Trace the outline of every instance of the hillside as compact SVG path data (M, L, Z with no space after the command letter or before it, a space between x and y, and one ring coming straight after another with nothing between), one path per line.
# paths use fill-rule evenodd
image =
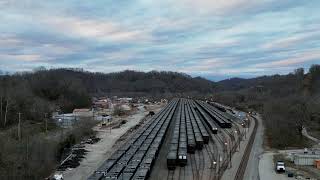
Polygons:
M235 78L221 81L216 83L216 87L215 92L212 98L216 101L241 109L258 111L262 114L266 128L267 140L267 144L274 148L297 147L303 147L308 146L308 142L301 134L302 125L303 126L307 127L314 136L320 137L320 69L320 65L314 65L310 67L309 72L305 73L303 69L298 69L287 75L281 75L265 76L249 79L245 79Z
M87 72L80 69L53 69L47 70L41 68L33 72L17 73L13 75L4 75L0 76L1 118L2 125L15 123L16 119L16 115L19 111L24 114L25 118L32 120L42 119L44 113L49 113L54 110L59 109L65 112L70 112L75 108L86 107L90 107L92 96L106 95L111 96L115 95L120 96L140 96L159 97L159 98L176 96L199 95L205 95L213 91L215 85L211 81L198 77L194 78L185 74L173 72L159 72L155 71L147 72L126 71L108 74ZM8 111L5 113L7 107Z

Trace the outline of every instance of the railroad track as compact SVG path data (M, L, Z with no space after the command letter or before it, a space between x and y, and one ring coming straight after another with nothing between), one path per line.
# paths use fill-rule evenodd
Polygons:
M205 160L203 151L200 151L199 154L199 167L198 165L199 169L199 179L202 180L203 179L203 175L205 168Z
M195 154L193 155L189 155L189 160L190 158L192 172L193 178L193 180L198 180L199 179L198 176L198 171L197 164L195 163L197 163L195 159Z
M167 180L174 180L174 172L176 171L172 170L168 170Z
M252 116L251 116L254 120L255 123L253 131L250 137L249 141L247 145L243 156L240 164L235 177L235 180L243 180L247 165L251 152L254 141L256 134L258 126L258 122L256 118Z
M179 178L177 179L181 180L185 180L186 178L186 171L185 173L186 166L182 167L180 167L179 176Z

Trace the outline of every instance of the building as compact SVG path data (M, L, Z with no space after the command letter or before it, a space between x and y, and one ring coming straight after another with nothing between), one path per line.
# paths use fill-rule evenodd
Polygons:
M92 117L94 115L92 110L90 109L74 109L73 111L73 115L76 117Z
M296 165L313 166L318 159L319 162L320 158L320 154L318 153L307 153L305 154L294 154L293 157L293 161L295 165Z
M118 102L121 103L128 103L132 102L133 98L118 98Z
M63 114L59 114L55 113L54 115L53 113L52 120L53 118L58 126L59 124L59 126L67 128L68 127L72 127L72 126L77 120L73 113Z
M97 99L94 101L93 102L93 107L96 109L107 109L112 108L112 103L110 99L106 98L101 98L103 99Z

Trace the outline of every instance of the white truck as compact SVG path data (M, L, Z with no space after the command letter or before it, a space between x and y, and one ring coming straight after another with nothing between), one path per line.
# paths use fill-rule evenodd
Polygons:
M283 161L277 161L276 166L276 171L279 173L281 173L285 172L285 165Z

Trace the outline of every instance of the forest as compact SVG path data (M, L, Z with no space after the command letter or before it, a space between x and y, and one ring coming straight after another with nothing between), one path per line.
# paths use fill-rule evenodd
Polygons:
M29 120L42 121L45 114L49 115L51 111L70 112L75 108L91 107L91 97L96 96L120 96L133 97L137 96L164 97L195 95L199 94L204 95L208 94L213 91L215 85L211 81L198 77L193 78L186 74L171 72L159 72L155 71L147 72L126 71L106 74L104 73L93 73L84 71L81 69L51 69L47 70L43 68L38 68L31 72L21 72L10 75L4 75L0 76L0 96L1 126L4 127L11 124L16 124L18 113L23 114L24 118Z
M320 137L320 65L312 65L306 73L302 67L287 75L279 75L265 76L248 79L235 78L217 82L213 82L200 77L192 77L186 74L174 72L160 72L156 71L146 72L126 71L108 74L88 72L81 69L52 69L38 68L31 72L21 72L13 74L0 74L0 145L0 172L3 177L10 179L17 177L27 179L40 179L48 176L60 161L61 151L66 145L70 146L70 138L74 142L80 141L83 136L87 136L93 133L89 127L95 125L84 121L80 123L62 139L59 134L62 130L51 121L46 129L44 121L49 119L50 113L54 111L65 112L71 112L75 108L90 107L92 96L127 96L134 97L138 96L168 98L178 96L182 97L211 98L215 101L232 106L245 111L257 111L262 115L264 124L266 128L266 136L265 146L282 149L286 148L307 147L311 143L301 135L302 126L307 127L310 133L315 136ZM22 120L22 137L17 134L19 114Z
M258 112L262 115L264 124L266 128L266 140L265 142L267 146L273 148L308 147L310 142L303 137L301 133L302 126L307 127L311 134L319 138L320 138L320 65L312 65L306 73L302 67L289 74L285 75L264 76L250 79L245 79L235 78L218 82L216 86L215 92L212 97L216 101L244 110L253 110Z

